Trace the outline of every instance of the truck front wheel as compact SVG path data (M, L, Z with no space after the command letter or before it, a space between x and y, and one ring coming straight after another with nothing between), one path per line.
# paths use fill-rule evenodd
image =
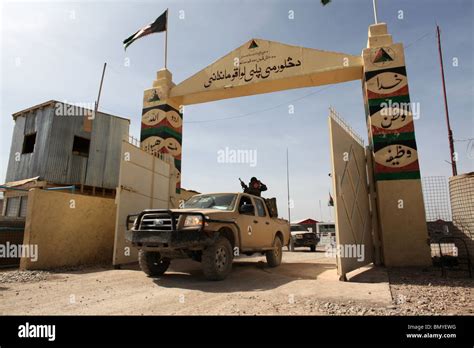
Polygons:
M290 236L290 241L288 247L289 251L293 252L295 251L295 247L294 242Z
M274 248L273 250L266 251L266 255L267 263L270 267L276 267L280 265L281 264L282 254L282 242L279 236L276 236L273 244Z
M170 264L170 260L162 258L159 252L151 252L140 250L139 253L139 263L141 270L149 276L158 276L164 274L168 268Z
M203 251L202 256L202 264L203 272L207 280L221 280L225 279L230 272L232 268L233 255L232 251L232 247L228 239L221 236L214 244L208 247Z

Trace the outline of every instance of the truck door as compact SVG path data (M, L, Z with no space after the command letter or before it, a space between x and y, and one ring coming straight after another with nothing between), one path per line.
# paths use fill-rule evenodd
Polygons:
M262 199L257 197L253 197L255 202L256 212L258 224L255 236L254 234L255 239L258 243L259 247L260 246L270 247L273 242L275 231L272 230L274 224L272 224L269 213L267 212L265 203Z
M254 202L250 196L250 195L243 194L240 197L237 208L238 216L236 221L241 231L241 238L242 242L241 251L251 250L256 248L258 245L258 233L259 223L256 216L256 211ZM242 212L242 206L252 206L253 210L250 212Z

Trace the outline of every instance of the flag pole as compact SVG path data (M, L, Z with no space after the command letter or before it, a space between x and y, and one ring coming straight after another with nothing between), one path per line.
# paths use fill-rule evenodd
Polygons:
M321 222L322 221L324 221L323 217L322 208L321 200L319 200L320 215Z
M377 13L377 0L373 0L373 6L374 16L375 24L378 24Z
M164 66L165 64L165 69L167 69L167 47L168 29L168 8L166 11L166 22L165 39L165 61Z

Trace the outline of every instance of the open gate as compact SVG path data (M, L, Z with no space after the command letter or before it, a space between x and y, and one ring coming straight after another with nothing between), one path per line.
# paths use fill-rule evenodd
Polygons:
M362 266L372 263L374 259L373 226L371 207L375 205L370 202L367 168L366 153L362 139L336 114L334 110L330 108L329 122L330 140L332 163L332 179L334 198L336 237L336 247L332 252L336 255L338 273L341 280L346 280L346 274Z
M176 182L170 179L170 173L171 167L167 158L159 158L141 149L138 144L130 143L123 139L120 167L119 181L116 196L117 211L116 216L116 226L114 244L113 265L117 267L123 264L137 262L138 258L138 251L125 239L126 225L126 215L139 213L145 209L159 208L164 209L169 208L170 194L171 188L176 187Z

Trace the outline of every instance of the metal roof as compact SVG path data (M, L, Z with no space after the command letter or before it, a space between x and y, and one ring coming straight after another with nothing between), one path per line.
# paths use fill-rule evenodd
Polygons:
M71 103L63 102L55 100L50 100L30 107L19 111L12 114L13 119L17 119L16 118L27 113L33 112L37 110L37 109L41 109L55 104L60 103L73 106L90 112L91 112L95 111L93 110L72 104ZM98 109L97 112L99 112L102 114L126 120L130 123L130 119L128 118L123 117L103 112Z

